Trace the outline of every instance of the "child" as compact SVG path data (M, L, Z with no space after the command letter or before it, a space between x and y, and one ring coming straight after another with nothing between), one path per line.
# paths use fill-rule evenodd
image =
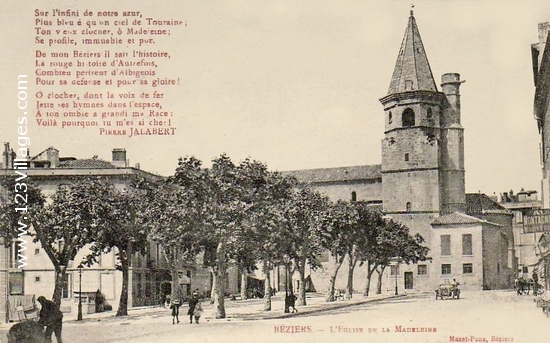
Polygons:
M176 300L174 300L170 306L170 309L172 309L173 325L174 325L176 320L179 325L179 312L180 302L177 298Z
M199 324L199 320L203 312L202 305L200 301L201 300L199 300L196 305L194 311L194 315L196 324Z

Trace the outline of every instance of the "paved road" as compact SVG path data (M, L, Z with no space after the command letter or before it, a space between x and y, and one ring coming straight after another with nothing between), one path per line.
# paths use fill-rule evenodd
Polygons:
M205 321L198 325L189 323L183 316L180 325L171 325L171 318L166 313L131 319L104 319L98 322L68 323L64 325L64 339L65 343L80 342L92 343L99 342L134 342L138 343L175 342L322 342L509 342L550 342L550 320L535 305L531 297L517 296L512 292L482 292L464 293L460 300L435 300L429 295L420 295L351 307L334 311L282 319L255 321Z

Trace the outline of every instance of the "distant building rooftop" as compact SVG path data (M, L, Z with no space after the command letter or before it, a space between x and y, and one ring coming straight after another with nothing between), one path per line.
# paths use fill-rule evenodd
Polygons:
M364 165L360 166L355 166L331 168L324 168L288 171L281 172L285 175L292 176L301 182L310 183L320 183L343 182L354 182L370 180L372 182L377 180L381 180L382 175L381 172L381 165Z
M454 225L459 224L457 225L470 224L487 224L494 225L498 226L499 225L472 216L457 212L452 213L444 215L436 218L432 221L432 225L436 226L445 225Z

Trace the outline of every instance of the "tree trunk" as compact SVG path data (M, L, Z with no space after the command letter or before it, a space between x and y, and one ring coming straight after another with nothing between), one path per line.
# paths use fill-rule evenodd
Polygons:
M293 281L293 276L296 270L296 266L292 264L292 262L289 263L289 264L285 266L286 270L285 269L286 275L286 281L287 289L285 289L286 292L287 290L289 294L294 294Z
M66 273L66 267L64 266L56 266L55 269L55 283L54 290L52 298L52 301L58 306L60 306L62 297L63 281L64 277Z
M306 304L305 280L305 272L306 258L304 257L299 259L298 266L298 270L300 282L298 289L298 302L297 304L301 306L305 306ZM292 276L291 278L290 277L292 283Z
M333 268L332 273L330 276L329 284L325 300L327 302L332 302L336 300L335 297L335 283L338 272L342 264L345 257L345 255L343 255L339 257L334 256L335 261L334 259L332 270Z
M171 289L170 300L172 301L176 299L182 300L182 293L180 288L178 266L178 262L176 253L176 249L174 248L163 247L165 259L167 263L170 268L171 278Z
M216 282L217 286L216 295L214 302L214 306L216 311L215 319L222 319L226 317L224 302L225 298L225 288L226 278L225 271L226 267L225 258L225 243L222 241L220 241L217 248L216 252L217 264L217 275Z
M131 243L129 243L128 252L122 251L119 248L119 258L121 263L122 273L122 286L119 304L116 316L128 316L128 303L129 269L129 260L131 257ZM138 282L142 282L139 279Z
M243 269L241 275L241 287L240 292L242 301L247 299L247 283L248 273L246 269Z
M352 298L353 294L354 287L353 286L353 277L354 269L358 261L359 260L352 255L354 254L350 254L348 255L349 261L349 265L347 282L346 291L346 296L350 299Z
M367 280L364 293L364 296L368 297L369 295L371 278L373 273L377 266L378 265L373 265L375 266L371 268L371 263L370 260L367 264Z
M264 303L264 311L271 311L272 304L271 299L271 295L272 291L271 286L270 273L269 262L265 260L263 262L263 272L265 276L264 293L265 302Z
M210 267L209 270L212 276L212 282L210 298L210 304L214 304L217 292L217 274L215 268Z
M381 266L379 271L379 269L377 267L376 271L378 275L377 286L376 294L382 294L382 279L383 273L385 269L385 266Z

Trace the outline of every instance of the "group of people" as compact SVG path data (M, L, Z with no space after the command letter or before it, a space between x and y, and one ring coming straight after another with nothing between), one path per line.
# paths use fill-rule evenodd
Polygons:
M189 308L187 314L189 317L190 324L193 324L193 318L197 325L203 312L202 304L199 295L198 290L193 292L191 297L189 301ZM177 299L171 300L170 308L172 311L172 318L173 324L179 323L179 309L182 303Z
M527 294L527 296L532 288L533 291L533 295L537 295L539 290L541 290L544 288L538 283L539 279L538 274L535 272L532 273L532 278L527 279L521 276L515 280L515 286L517 294L520 295Z

